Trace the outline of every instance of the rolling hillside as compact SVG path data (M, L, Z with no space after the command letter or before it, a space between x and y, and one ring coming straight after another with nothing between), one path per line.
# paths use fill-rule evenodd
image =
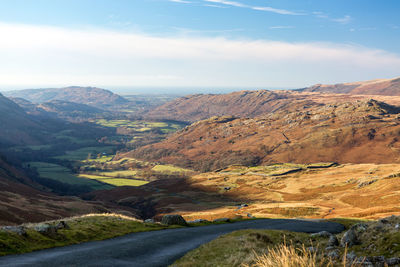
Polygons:
M253 165L262 163L281 162L304 163L335 161L342 163L394 163L400 161L400 133L399 108L374 100L348 102L333 104L326 104L307 101L293 103L288 108L253 118L215 117L195 123L176 133L160 143L150 145L128 153L130 156L171 163L204 171L225 167L231 164Z
M22 172L9 164L0 155L0 204L2 208L0 211L0 225L18 224L28 222L37 222L45 220L62 218L74 215L96 212L105 212L107 209L95 204L82 201L76 198L57 196L53 194L45 192L44 188L35 183Z
M335 93L342 94L365 95L377 95L396 96L400 96L400 78L395 78L393 79L382 79L367 81L329 85L318 84L307 88L300 89L297 91L310 92L314 92Z
M22 98L34 103L42 103L49 102L55 100L65 101L88 105L100 108L103 107L109 107L128 103L129 101L122 97L107 90L94 87L86 87L70 86L72 87L61 88L39 89L30 89L4 92L4 95L9 97Z

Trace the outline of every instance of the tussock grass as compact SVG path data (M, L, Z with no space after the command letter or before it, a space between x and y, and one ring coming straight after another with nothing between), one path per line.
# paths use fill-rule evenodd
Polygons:
M255 257L255 263L250 267L330 267L334 266L331 260L320 256L317 254L317 250L313 251L307 248L303 245L300 249L295 247L292 245L281 244L276 247L268 249L267 254L257 255ZM249 267L251 265L242 265L245 267Z
M300 249L292 245L288 245L284 243L277 246L273 248L269 248L265 254L255 255L255 263L251 265L243 264L243 267L332 267L336 266L351 267L359 267L363 266L362 263L348 262L344 256L341 263L335 263L329 258L317 252L319 249L312 250L307 248L303 245ZM344 254L346 256L347 249Z

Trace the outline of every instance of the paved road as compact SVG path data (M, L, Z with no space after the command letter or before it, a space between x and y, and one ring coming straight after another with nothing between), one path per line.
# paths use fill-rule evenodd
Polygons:
M278 220L264 219L258 220L245 221L228 224L213 225L201 227L192 227L130 234L125 236L108 240L91 242L59 248L49 249L31 253L15 256L0 257L0 266L54 266L58 267L63 266L138 266L142 267L151 266L166 266L172 263L189 251L226 233L241 229L265 229L286 230L311 233L325 230L334 233L338 233L344 230L343 226L339 224L331 222L322 222L302 220L276 219Z

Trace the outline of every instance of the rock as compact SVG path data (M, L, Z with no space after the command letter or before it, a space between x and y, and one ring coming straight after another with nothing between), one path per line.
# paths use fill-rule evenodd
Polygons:
M382 218L384 219L380 219L379 222L383 224L385 224L389 223L389 220L386 218Z
M331 235L329 238L327 246L329 246L334 247L339 245L339 242L336 236L335 235Z
M161 223L165 225L179 225L186 226L187 224L187 223L183 217L180 215L176 214L174 215L167 215L163 216Z
M396 224L395 227L396 230L399 230L400 226L399 224Z
M340 254L339 250L335 249L335 250L330 251L327 253L327 257L328 257L332 259L338 259L340 258Z
M248 207L248 204L244 204L246 203L239 205L242 207Z
M56 226L57 229L70 229L69 225L64 221L60 221Z
M9 232L15 233L22 236L26 236L27 235L26 230L24 226L5 226L1 228L1 230Z
M219 218L212 221L215 223L220 222L228 222L231 220L228 218Z
M145 222L143 223L155 223L154 219L147 219L143 221Z
M368 229L368 224L363 223L359 223L354 225L350 228L353 230L357 232L362 232L366 231L367 227Z
M224 190L229 191L231 188L232 187L224 187Z
M359 243L357 236L354 230L352 229L351 229L347 231L343 236L340 243L342 247L348 246L346 247L351 247Z
M331 236L332 234L326 231L322 231L320 232L311 234L311 237L324 237L326 238Z
M356 259L357 258L355 253L353 252L348 253L346 255L346 259L351 262L354 262Z
M210 221L203 219L195 219L197 220L188 221L188 223L205 223Z
M57 233L57 229L56 226L48 224L39 224L35 226L34 229L35 230L41 234L46 235L55 235Z
M255 218L252 214L248 213L247 212L247 217L250 218Z
M400 258L394 257L396 258L390 258L386 260L386 264L389 266L392 266L400 264Z

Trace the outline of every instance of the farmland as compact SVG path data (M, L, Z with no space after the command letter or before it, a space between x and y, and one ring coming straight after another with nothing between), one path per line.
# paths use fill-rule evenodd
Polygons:
M51 179L63 183L74 185L79 185L88 186L94 190L110 189L112 187L94 180L86 179L82 179L72 173L70 169L57 164L42 162L32 162L28 163L31 168L35 168L39 174L41 178Z

